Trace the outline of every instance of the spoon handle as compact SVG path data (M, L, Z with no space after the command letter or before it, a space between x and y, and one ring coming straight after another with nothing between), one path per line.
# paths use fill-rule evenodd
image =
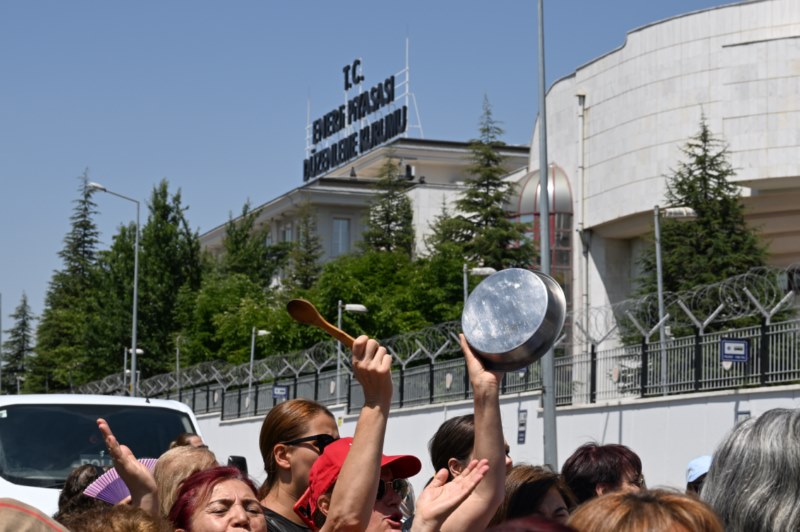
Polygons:
M335 326L324 320L319 325L322 330L326 331L330 335L338 340L348 348L352 348L355 339L351 336Z

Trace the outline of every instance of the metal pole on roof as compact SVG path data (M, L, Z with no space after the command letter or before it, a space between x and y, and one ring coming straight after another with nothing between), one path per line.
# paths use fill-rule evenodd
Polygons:
M546 95L544 37L544 17L543 0L538 0L538 50L539 100L539 167L540 185L539 202L540 224L540 256L541 271L550 275L550 244L549 203L546 115ZM556 414L555 401L555 377L554 352L552 347L541 360L542 381L543 429L544 462L554 470L558 472Z

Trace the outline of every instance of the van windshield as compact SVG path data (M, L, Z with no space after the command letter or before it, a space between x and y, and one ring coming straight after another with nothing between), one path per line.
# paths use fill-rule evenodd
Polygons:
M72 468L85 464L112 465L96 421L99 416L106 419L119 441L129 447L137 458L158 458L168 447L170 442L183 432L196 432L188 415L176 410L149 406L57 404L23 404L0 407L0 476L14 484L61 489Z

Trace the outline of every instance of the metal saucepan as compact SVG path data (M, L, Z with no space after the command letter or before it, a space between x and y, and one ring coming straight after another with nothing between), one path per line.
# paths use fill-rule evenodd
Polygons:
M562 289L552 277L542 273L523 269L513 268L500 271L486 278L473 291L466 302L462 315L462 330L470 347L482 360L487 369L510 371L522 368L544 356L558 338L564 325L566 310L566 300Z

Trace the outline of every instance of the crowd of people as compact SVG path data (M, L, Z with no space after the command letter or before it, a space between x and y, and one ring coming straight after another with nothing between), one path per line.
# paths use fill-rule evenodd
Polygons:
M775 409L736 425L712 455L699 457L687 465L685 491L647 488L641 458L625 445L588 443L575 450L558 472L541 465L513 464L502 431L499 396L502 373L486 369L461 336L461 343L474 396L474 413L445 421L429 441L430 460L436 472L416 498L408 480L423 468L419 456L382 454L392 395L391 356L374 340L361 336L352 347L352 372L364 390L364 402L352 437L340 437L335 418L325 406L303 398L286 401L268 411L258 439L267 479L258 487L239 467L222 467L198 435L181 435L151 468L116 439L106 420L97 420L117 475L125 482L129 496L113 505L83 493L104 472L94 465L74 469L61 493L58 513L51 518L17 501L0 498L0 523L0 530L138 531L211 532L238 530L279 532L404 530L413 532L518 531L611 531L756 532L800 530L800 445L800 410ZM34 520L38 528L21 528L22 519Z

